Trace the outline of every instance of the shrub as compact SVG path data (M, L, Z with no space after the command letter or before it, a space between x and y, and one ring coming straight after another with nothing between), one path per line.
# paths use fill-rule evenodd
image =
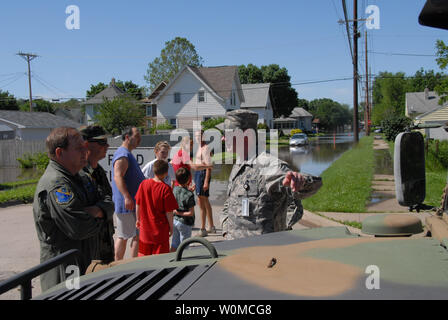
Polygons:
M17 158L18 163L19 161L19 166L22 168L37 168L41 170L44 170L47 166L49 162L49 160L48 155L44 152L34 153L36 154L25 153L22 158Z
M297 133L301 133L304 132L300 129L292 129L290 133L291 136Z
M175 128L167 121L165 123L157 125L157 126L151 128L150 131L151 134L155 134L157 130L171 130Z
M427 158L432 159L430 158L434 158L443 168L447 169L448 167L448 141L430 140L428 142L428 151Z
M408 126L413 122L410 118L403 116L395 116L388 119L383 120L381 123L382 128L385 136L388 141L395 141L396 136L400 133L405 131Z
M217 118L212 118L205 121L202 121L201 124L202 128L204 131L210 129L216 129L215 126L225 121L225 118L223 117L219 117Z
M264 129L268 131L269 129L269 128L266 124L262 123L258 123L257 128L258 129Z

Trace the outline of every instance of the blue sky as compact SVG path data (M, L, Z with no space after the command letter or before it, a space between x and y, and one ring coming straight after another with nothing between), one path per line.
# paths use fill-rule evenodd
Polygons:
M205 66L236 65L252 63L259 66L274 63L287 68L292 82L300 97L310 100L325 97L352 105L352 80L305 84L303 82L352 77L352 64L344 26L336 22L344 17L340 0L286 0L268 1L262 0L214 1L210 0L180 1L176 0L166 1L133 0L127 1L67 1L50 1L3 1L0 7L0 35L2 42L0 49L0 90L6 90L19 98L28 98L28 87L26 62L15 54L20 51L35 53L41 56L31 62L33 97L58 98L83 98L90 85L100 82L108 83L112 77L124 81L131 80L140 85L147 85L144 79L148 63L159 55L166 42L178 36L185 37L194 44L199 55L203 58ZM393 0L358 0L358 18L366 17L365 8L369 5L377 5L380 11L380 29L368 30L368 50L376 52L368 55L371 71L374 75L381 71L402 72L412 76L419 68L439 70L434 57L389 55L385 53L435 54L435 40L440 39L447 40L448 33L442 30L419 26L417 19L425 1ZM80 11L80 30L68 30L64 24L68 16L65 12L68 5L77 5ZM360 27L363 37L359 38L360 73L364 75L364 26ZM352 0L347 0L349 18L353 17Z

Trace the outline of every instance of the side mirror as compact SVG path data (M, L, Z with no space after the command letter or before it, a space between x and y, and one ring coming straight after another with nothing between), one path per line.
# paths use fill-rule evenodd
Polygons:
M425 165L424 142L423 135L419 132L405 132L400 134L395 138L394 161L394 170L396 197L400 205L404 206L420 208L426 195Z

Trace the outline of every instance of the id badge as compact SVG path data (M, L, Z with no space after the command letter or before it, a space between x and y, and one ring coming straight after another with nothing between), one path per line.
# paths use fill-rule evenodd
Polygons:
M242 211L242 216L249 216L249 199L247 198L243 198L242 201L242 208L241 213Z

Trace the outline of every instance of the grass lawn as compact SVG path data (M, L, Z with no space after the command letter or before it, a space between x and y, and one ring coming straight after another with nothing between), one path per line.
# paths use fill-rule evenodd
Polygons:
M1 191L0 192L0 204L1 204L14 201L20 201L25 203L29 203L33 201L33 199L37 183L35 183L31 185L22 186L5 190Z
M371 194L371 182L373 177L374 167L373 140L373 136L361 138L357 146L346 152L327 169L322 174L323 185L319 191L311 197L304 200L303 203L305 209L316 212L366 212L366 205Z

